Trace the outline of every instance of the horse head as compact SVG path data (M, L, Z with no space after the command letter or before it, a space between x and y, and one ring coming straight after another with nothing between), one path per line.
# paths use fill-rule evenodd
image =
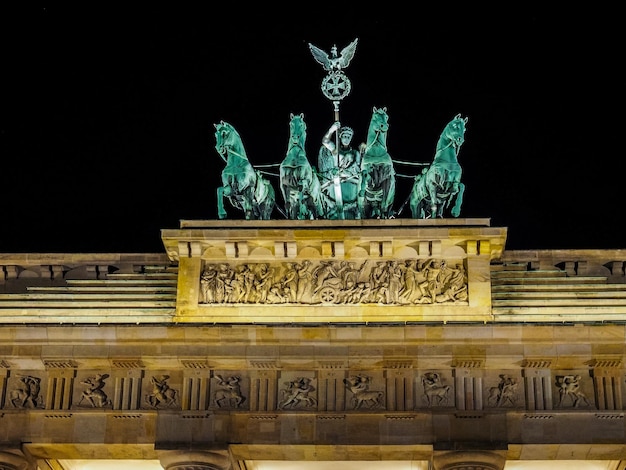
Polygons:
M431 165L416 177L410 197L410 206L414 218L442 218L446 209L454 202L450 212L453 217L459 217L465 186L461 181L462 169L458 162L458 155L464 139L468 118L462 118L460 112L445 126L437 143L435 156Z
M373 106L373 112L371 120L371 124L370 128L376 130L380 132L387 132L389 127L388 122L388 116L386 107L378 108Z
M449 122L442 133L442 139L445 139L448 143L445 145L451 145L454 149L457 154L459 150L464 141L466 126L468 119L468 117L462 118L460 112Z
M216 142L215 147L219 155L220 155L226 162L230 153L235 154L245 159L247 159L239 134L232 125L222 120L219 124L213 124L216 130L215 135L215 140Z
M386 107L378 108L373 106L373 111L368 132L368 137L367 146L369 147L377 143L377 144L386 145L385 136L389 129L387 109Z
M387 107L378 108L374 106L367 137L367 142L363 152L361 163L362 175L361 185L358 196L361 203L361 218L390 218L394 216L392 205L395 197L395 172L392 159L387 150L387 133L389 128Z
M304 144L305 146L307 128L306 123L304 120L304 114L302 113L295 115L291 112L289 127L290 131L289 144L289 149L290 151L293 147L297 147L304 151Z

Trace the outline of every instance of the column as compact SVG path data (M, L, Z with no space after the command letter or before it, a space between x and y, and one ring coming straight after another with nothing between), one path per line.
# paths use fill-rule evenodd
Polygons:
M15 452L15 453L7 451L0 451L0 470L33 470L37 467L35 465L30 463L21 453Z
M444 452L435 452L432 459L433 470L503 470L506 460L504 456L496 452L488 451L446 451Z
M213 450L211 451L159 451L158 455L161 464L165 470L231 470L230 459L226 450Z

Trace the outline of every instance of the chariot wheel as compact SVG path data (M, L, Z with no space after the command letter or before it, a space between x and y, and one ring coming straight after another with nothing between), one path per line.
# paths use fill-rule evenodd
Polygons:
M337 289L333 287L327 286L325 286L320 290L318 294L320 299L322 303L334 303L337 299Z

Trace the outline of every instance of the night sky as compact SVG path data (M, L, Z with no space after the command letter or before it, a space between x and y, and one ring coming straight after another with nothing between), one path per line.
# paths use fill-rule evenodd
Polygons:
M466 139L459 156L466 191L460 217L491 219L491 226L508 227L507 249L626 248L624 233L625 135L619 116L624 102L623 37L617 11L547 11L529 6L498 10L457 9L447 2L437 10L420 4L380 11L367 10L366 3L313 4L298 11L281 6L250 12L243 4L222 2L222 6L188 8L88 6L0 8L2 47L2 100L0 108L0 142L2 197L0 253L41 252L163 252L160 229L177 229L181 219L217 219L216 192L224 164L215 149L214 124L225 119L239 131L252 165L279 164L287 150L289 113L303 113L308 126L307 154L314 165L322 136L333 121L333 107L319 87L327 72L311 57L308 42L329 52L334 43L340 50L358 37L357 53L345 72L352 84L352 92L340 104L340 122L355 129L354 143L364 142L373 107L386 107L389 115L388 150L393 160L431 162L441 130L458 113L468 118ZM410 193L411 179L399 177L395 205L398 209ZM244 218L241 212L226 203L230 219ZM395 167L400 174L417 173L417 167ZM411 217L407 206L400 217Z

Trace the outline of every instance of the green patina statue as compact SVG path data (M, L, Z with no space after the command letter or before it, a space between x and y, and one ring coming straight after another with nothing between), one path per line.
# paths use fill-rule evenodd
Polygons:
M382 219L394 218L395 214L392 206L395 198L395 172L392 159L387 150L387 136L389 127L386 107L380 108L374 107L368 131L366 143L363 152L361 167L362 178L359 196L362 206L362 218L367 219L377 218Z
M452 217L459 217L465 186L461 181L462 169L458 162L458 154L463 143L466 129L467 118L463 118L458 113L445 127L437 143L435 155L432 164L423 170L421 174L417 175L410 196L410 206L413 218L444 218L444 212L454 200L455 203L451 210Z
M354 133L351 127L341 126L340 122L335 122L324 135L318 157L318 169L323 192L326 196L325 219L360 219L362 210L358 198L361 182L361 155L359 150L352 147L351 144Z
M247 220L269 220L275 206L275 192L271 183L252 167L248 159L240 136L231 124L222 121L218 124L213 124L216 130L215 135L216 143L215 147L218 153L226 163L221 175L222 185L217 190L218 217L223 220L228 216L224 206L224 198L228 198L233 207L242 210Z
M285 218L295 220L328 219L388 219L400 216L404 207L409 204L413 218L441 218L454 201L450 212L453 217L459 217L465 186L460 182L462 171L457 159L460 148L463 143L467 119L458 114L444 129L437 144L435 156L431 164L392 160L387 150L388 116L386 107L373 109L365 143L356 148L352 146L354 131L349 127L341 125L339 118L339 104L350 92L352 84L344 72L354 57L358 40L356 39L338 53L337 47L333 46L330 54L309 43L309 48L315 60L322 65L327 74L322 83L322 94L333 102L335 120L323 137L318 154L317 169L309 162L305 149L307 129L303 114L290 114L289 128L290 132L286 156L280 164L263 166L280 166L279 183L284 202L284 209L276 204L274 187L249 161L239 134L231 125L223 121L215 125L216 150L226 163L222 175L222 186L217 189L218 216L221 220L228 216L223 203L225 198L249 220L269 220L275 207ZM393 208L396 192L396 177L401 175L396 174L394 163L409 165L429 165L416 176L410 194L398 211Z
M306 124L303 113L295 115L291 113L289 125L290 132L288 148L285 158L280 165L280 185L285 204L285 212L288 218L300 220L311 219L318 219L324 217L323 197L320 182L316 172L308 160L305 149L306 137Z

